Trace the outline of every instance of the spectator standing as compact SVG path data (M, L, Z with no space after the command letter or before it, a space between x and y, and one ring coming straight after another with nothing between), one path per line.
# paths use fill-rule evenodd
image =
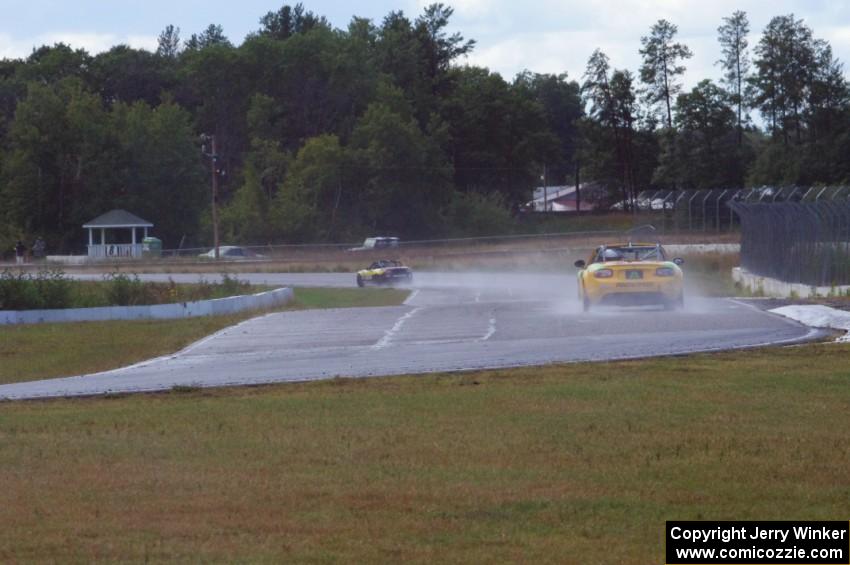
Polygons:
M24 263L26 248L20 239L19 239L14 247L16 259L16 264L20 265Z
M45 256L46 244L43 239L39 236L35 241L32 246L32 254L35 259L44 259Z

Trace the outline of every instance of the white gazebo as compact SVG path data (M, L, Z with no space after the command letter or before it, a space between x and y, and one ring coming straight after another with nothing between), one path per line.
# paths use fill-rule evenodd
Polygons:
M137 228L144 231L138 234L144 238L148 236L148 228L154 227L152 223L124 210L114 209L100 216L83 225L83 229L88 229L88 256L94 258L119 257L142 257L142 245L137 236ZM99 243L95 243L95 230L99 230ZM131 230L128 239L127 232L121 230Z

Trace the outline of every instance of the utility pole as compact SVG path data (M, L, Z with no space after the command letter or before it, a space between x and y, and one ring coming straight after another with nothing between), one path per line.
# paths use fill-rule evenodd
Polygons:
M218 159L217 148L217 141L215 135L202 134L201 138L204 143L203 154L210 158L211 165L212 185L212 192L211 196L214 250L214 257L216 261L220 258L219 251L220 244L219 239L219 229L217 203L219 170L217 164ZM210 141L211 147L210 153L206 151L206 143Z
M580 180L580 162L577 158L575 161L575 177L576 213L580 215L581 209L581 203Z
M544 186L543 185L544 191L544 202L543 211L546 212L548 211L548 202L547 169L546 164L544 164L543 169L543 173L542 178Z

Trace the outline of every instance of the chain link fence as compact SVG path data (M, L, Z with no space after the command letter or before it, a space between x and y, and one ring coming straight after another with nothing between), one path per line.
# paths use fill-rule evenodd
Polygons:
M730 188L724 189L644 191L638 194L636 201L637 212L664 212L663 226L664 230L684 231L723 232L737 230L740 226L740 221L729 204L736 203L749 203L774 204L786 202L799 203L830 202L847 202L850 197L850 187L771 187L763 187L743 189Z
M817 200L786 201L775 203L754 202L731 202L729 207L741 220L741 265L752 273L791 283L799 283L816 286L830 286L850 284L850 201L843 199Z

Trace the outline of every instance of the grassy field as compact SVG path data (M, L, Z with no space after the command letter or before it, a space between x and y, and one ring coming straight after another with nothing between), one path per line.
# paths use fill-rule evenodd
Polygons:
M259 314L261 312L248 312L244 314L161 321L123 321L7 326L0 326L0 384L102 371L123 366L176 351L209 334ZM409 293L403 290L374 288L360 289L296 288L292 302L281 309L328 308L393 305L402 303Z
M455 562L663 563L664 521L670 519L846 519L850 500L850 445L845 434L850 424L850 345L809 346L629 362L570 365L461 374L357 380L109 398L9 403L0 405L0 562L277 562L342 563Z

